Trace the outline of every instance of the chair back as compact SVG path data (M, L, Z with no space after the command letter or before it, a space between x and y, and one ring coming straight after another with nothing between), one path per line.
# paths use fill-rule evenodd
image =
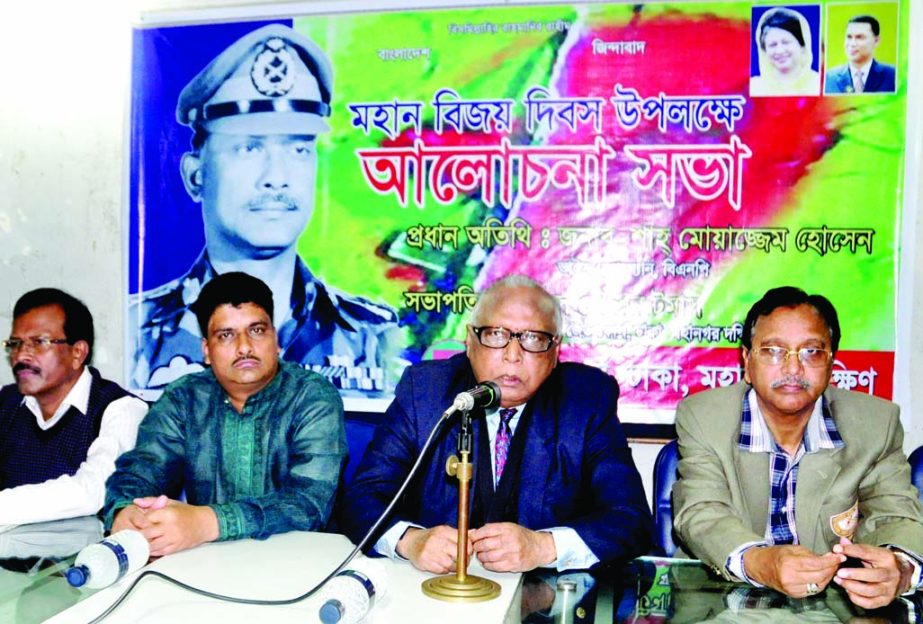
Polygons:
M653 508L657 544L662 554L668 556L673 556L677 548L673 538L672 487L676 479L678 459L678 447L675 439L664 446L659 452L655 462L653 476Z
M923 502L923 445L914 450L911 454L908 459L911 471L911 480L913 484L917 489L921 502Z
M343 471L342 482L344 486L350 485L356 470L371 440L376 428L376 424L363 420L347 417L345 421L345 429L348 448L348 459Z

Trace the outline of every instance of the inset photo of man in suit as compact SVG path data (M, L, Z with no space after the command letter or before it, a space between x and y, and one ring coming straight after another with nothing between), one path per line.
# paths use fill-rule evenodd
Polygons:
M896 67L881 59L893 61L896 57L894 24L896 25L896 5L882 4L882 9L887 13L893 11L895 15L892 20L886 15L861 14L851 13L842 29L840 20L828 21L828 67L825 79L824 94L894 93L896 89ZM846 63L835 64L842 55L837 50L836 42L840 36L843 32L843 47ZM844 5L830 9L831 13L862 8L861 6Z

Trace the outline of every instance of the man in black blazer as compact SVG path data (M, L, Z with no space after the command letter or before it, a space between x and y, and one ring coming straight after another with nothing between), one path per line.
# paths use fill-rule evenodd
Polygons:
M880 41L880 26L878 20L870 15L859 15L848 21L845 39L845 50L849 60L846 64L835 67L827 71L825 82L825 93L855 93L894 92L896 87L895 70L894 66L882 63L874 59L874 52Z
M339 526L358 543L388 504L418 456L429 433L456 395L483 381L494 380L501 389L500 409L472 411L474 477L471 483L470 550L488 570L524 571L540 567L577 569L645 554L652 542L652 521L641 481L615 412L619 386L611 376L586 365L558 362L562 323L559 303L532 279L514 275L498 281L480 296L467 329L466 352L445 360L424 362L406 369L391 403L342 501ZM372 543L379 553L408 560L420 569L443 574L456 566L458 482L444 471L447 457L456 453L458 433L454 417L436 440L434 451L424 459L424 467Z

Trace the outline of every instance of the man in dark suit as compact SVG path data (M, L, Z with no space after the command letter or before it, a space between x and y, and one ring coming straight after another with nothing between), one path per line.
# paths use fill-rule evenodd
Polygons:
M558 362L562 323L559 303L535 282L520 275L499 280L480 296L467 329L466 352L442 361L425 362L406 369L395 396L343 499L340 511L341 528L358 543L396 493L441 414L458 394L487 379L497 383L501 391L500 409L472 411L474 477L471 484L470 550L489 571L524 571L540 567L576 569L644 554L652 543L652 521L639 476L615 412L619 386L611 376L585 365ZM408 559L419 569L439 573L454 569L457 550L457 481L445 472L445 459L456 453L458 433L453 419L436 440L434 452L424 458L425 466L373 542L378 553Z
M895 72L894 66L882 63L874 59L874 52L880 41L880 26L878 20L870 15L859 15L848 21L845 39L845 49L849 63L827 70L825 82L825 93L853 93L894 92L896 87Z

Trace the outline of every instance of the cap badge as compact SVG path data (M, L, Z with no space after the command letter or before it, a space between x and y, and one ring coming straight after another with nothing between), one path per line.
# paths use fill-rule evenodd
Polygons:
M252 81L256 89L262 94L268 97L278 97L286 94L294 87L295 79L294 60L284 40L276 37L266 41L262 50L255 58L250 72Z

